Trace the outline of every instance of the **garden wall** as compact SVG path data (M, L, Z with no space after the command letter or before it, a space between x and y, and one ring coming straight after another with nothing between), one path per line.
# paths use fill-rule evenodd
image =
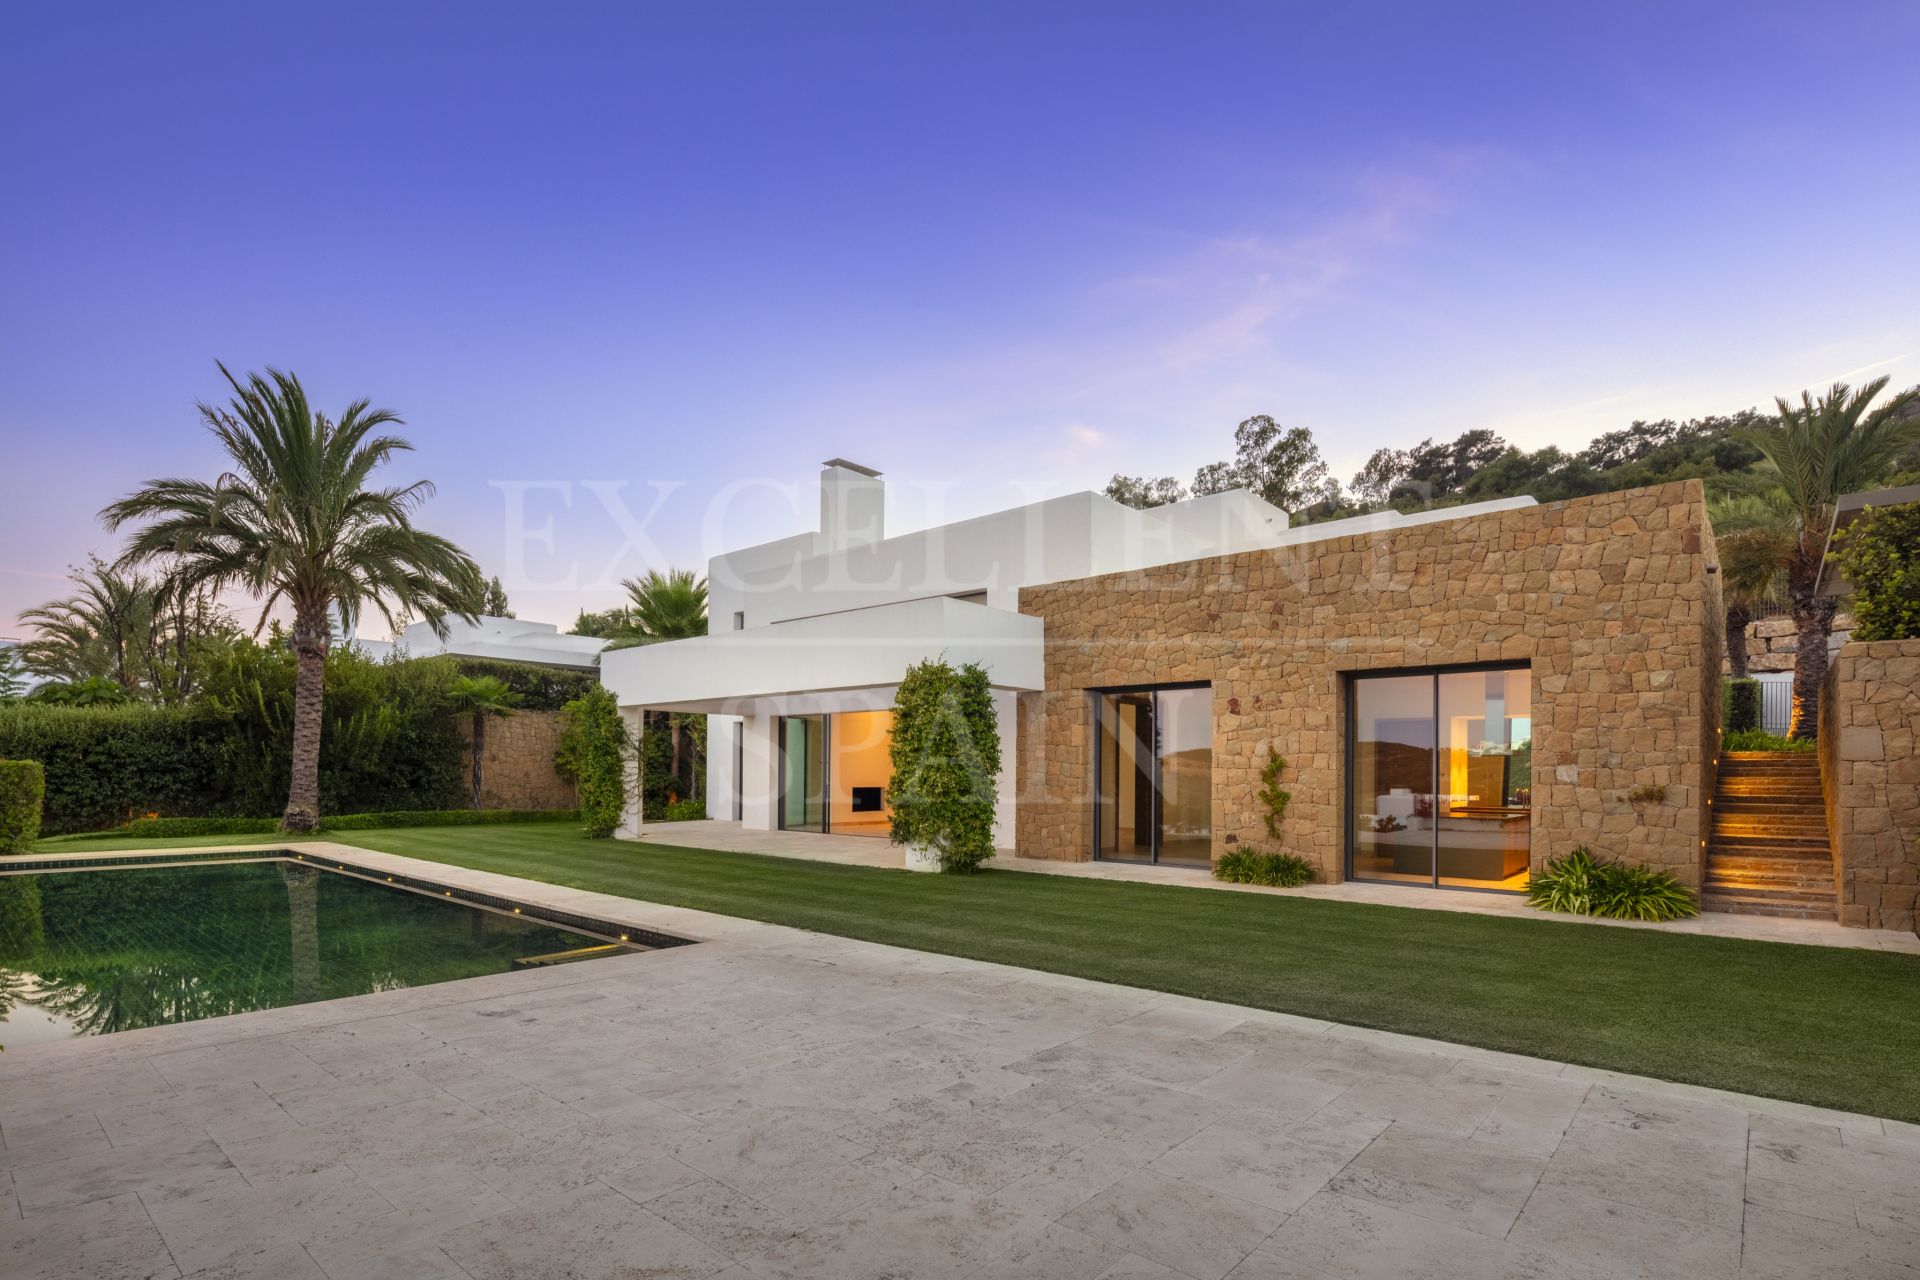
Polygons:
M1213 707L1213 857L1238 844L1266 842L1257 790L1269 744L1290 761L1283 783L1292 793L1280 845L1316 863L1323 881L1344 876L1346 678L1351 672L1502 661L1530 663L1533 706L1531 853L1534 866L1579 844L1669 869L1697 887L1719 734L1722 611L1700 482L1691 481L1023 589L1021 611L1045 618L1046 692L1019 696L1019 849L1024 856L1085 860L1092 844L1092 688L1210 681ZM1639 785L1665 787L1664 799L1634 803L1625 794Z
M564 712L534 710L491 719L487 724L481 805L482 809L560 809L577 807L575 786L559 775L552 764L562 730ZM471 717L461 717L460 731L464 747L462 770L471 769Z
M1915 844L1920 838L1920 676L1920 640L1849 642L1835 656L1821 692L1818 750L1832 845L1841 924L1914 931L1920 895L1920 871Z

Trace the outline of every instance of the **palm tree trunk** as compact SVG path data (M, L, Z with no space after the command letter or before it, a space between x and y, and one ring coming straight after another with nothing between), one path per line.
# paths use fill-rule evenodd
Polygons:
M1792 594L1791 608L1797 635L1793 687L1793 708L1790 737L1812 740L1818 737L1818 711L1820 691L1829 666L1828 643L1837 607L1835 598L1815 596L1811 590L1796 590Z
M483 759L486 746L486 712L476 710L473 714L472 722L471 807L477 811L482 807Z
M1747 628L1752 619L1751 610L1747 605L1739 603L1727 606L1725 613L1725 649L1730 677L1734 679L1746 679L1749 674L1749 654Z
M299 610L292 633L292 646L297 662L290 790L281 825L284 830L306 832L319 828L319 787L318 776L321 745L325 666L328 638L326 610Z

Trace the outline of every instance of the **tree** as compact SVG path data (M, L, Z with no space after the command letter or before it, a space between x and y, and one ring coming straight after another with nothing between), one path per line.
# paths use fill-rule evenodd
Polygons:
M1868 507L1836 537L1839 566L1853 586L1854 638L1864 641L1920 638L1920 502L1886 507Z
M515 617L500 579L497 575L489 578L483 589L479 612L483 615L493 617L511 619Z
M616 639L631 632L633 628L633 621L630 610L618 606L604 611L594 612L583 609L579 611L576 621L569 634L597 638Z
M641 578L622 581L630 596L626 611L630 626L609 648L668 642L708 634L708 583L690 570L649 570ZM684 718L677 713L648 713L662 717L671 741L670 774L673 800L692 793L699 769L682 769L692 762L685 748Z
M140 656L152 627L155 591L152 581L143 575L127 573L92 556L86 567L72 569L70 576L77 589L73 595L24 610L19 619L35 627L36 637L24 643L22 655L30 671L51 681L76 682L95 677L109 678L130 692L137 688Z
M1242 421L1235 430L1236 457L1232 463L1214 463L1200 469L1192 486L1196 496L1243 487L1290 514L1337 496L1337 489L1307 427L1284 428L1269 415L1256 415Z
M1382 448L1375 451L1352 479L1351 486L1357 498L1369 506L1383 506L1387 504L1395 488L1405 476L1410 465L1409 455L1405 450Z
M483 590L478 567L457 545L414 526L413 515L433 491L425 480L394 487L368 487L375 472L412 446L400 437L374 433L400 418L361 399L351 403L337 421L313 409L297 377L271 368L242 382L220 365L233 394L226 406L198 405L204 423L226 452L234 468L211 483L185 478L155 479L101 513L110 529L136 524L117 568L162 562L171 582L185 589L243 588L262 605L261 626L274 606L286 603L294 613L289 642L297 660L291 779L281 826L288 831L313 831L319 824L319 762L326 661L335 610L347 628L370 606L394 625L397 610L420 614L444 638L448 615L474 620Z
M486 746L486 729L489 718L511 715L520 698L510 690L503 680L495 676L459 676L448 687L448 706L453 713L470 715L471 735L471 808L482 808L483 764Z
M28 673L17 646L9 644L0 649L0 703L15 701L27 692Z
M610 838L621 821L626 802L627 758L636 745L631 741L613 693L598 684L580 697L566 704L562 734L554 762L558 772L577 786L580 814L585 832L590 838Z
M1794 517L1778 489L1765 493L1736 494L1714 500L1710 507L1710 522L1714 531L1721 580L1726 654L1731 678L1748 678L1747 628L1760 607L1778 601L1782 595L1786 568L1795 544Z
M1174 476L1166 476L1154 478L1134 477L1115 474L1104 490L1104 495L1124 505L1137 509L1145 509L1182 501L1187 495Z
M1899 394L1877 408L1870 407L1889 382L1884 375L1855 390L1837 382L1818 400L1805 391L1798 406L1782 397L1777 402L1778 415L1774 425L1741 429L1736 436L1762 453L1765 469L1775 477L1793 521L1794 545L1786 566L1786 592L1797 635L1791 736L1803 739L1816 738L1820 687L1828 668L1828 645L1838 598L1815 594L1835 502L1842 495L1874 487L1920 432L1920 420L1897 416L1920 395L1920 388Z

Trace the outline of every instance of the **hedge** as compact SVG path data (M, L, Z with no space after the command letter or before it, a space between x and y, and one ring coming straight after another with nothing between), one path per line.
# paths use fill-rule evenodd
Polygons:
M518 707L523 710L558 711L600 684L597 673L569 671L527 663L502 660L459 657L448 659L460 675L497 677L519 698Z
M138 813L204 813L217 810L223 799L217 776L217 729L190 711L142 706L80 708L15 703L0 707L0 757L38 761L43 766L46 784L42 830L47 834L111 827Z
M1759 680L1747 678L1728 680L1725 728L1727 732L1753 731L1759 728L1761 721L1761 689Z
M36 760L0 760L0 853L23 853L38 839L40 829L45 788L44 770Z
M321 831L345 831L405 827L437 827L549 821L571 821L577 817L577 810L419 810L323 816ZM279 819L226 817L141 818L107 833L137 839L152 839L223 835L271 835L279 833Z

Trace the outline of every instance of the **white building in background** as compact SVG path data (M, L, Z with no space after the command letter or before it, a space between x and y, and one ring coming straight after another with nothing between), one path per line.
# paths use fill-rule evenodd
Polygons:
M561 634L555 624L482 615L471 623L455 618L448 619L449 634L443 641L426 621L412 623L393 641L377 641L355 637L350 641L373 659L383 660L402 655L411 658L445 655L529 663L583 671L593 670L608 641L601 638Z
M1133 509L1089 491L894 537L885 536L884 484L878 471L835 458L822 469L818 529L711 558L709 636L606 653L600 674L636 730L643 708L708 715L708 814L753 828L887 835L888 738L894 690L909 665L931 658L984 664L994 687L1004 745L996 844L1012 847L1016 694L1043 688L1042 621L1018 613L1019 588L1276 545L1286 540L1287 514L1244 491L1231 491L1146 510ZM620 834L637 836L640 816L634 812Z

